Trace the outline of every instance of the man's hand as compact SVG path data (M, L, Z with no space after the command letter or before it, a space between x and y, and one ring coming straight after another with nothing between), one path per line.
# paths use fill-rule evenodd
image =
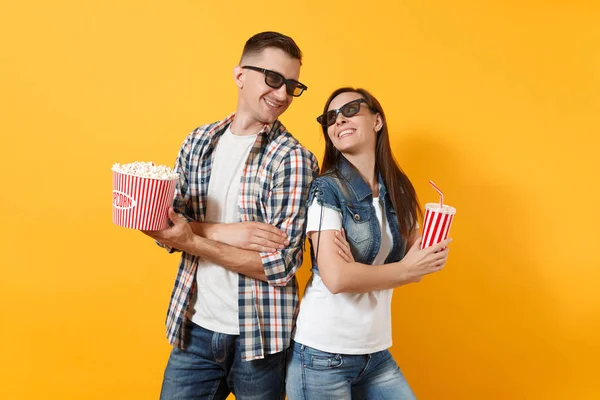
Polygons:
M287 239L287 234L274 226L266 223L256 222L238 222L240 223L215 224L208 228L211 232L209 236L216 241L235 247L246 250L261 252L273 253L284 248L291 243Z
M163 230L155 231L141 231L145 234L153 238L162 244L168 247L184 251L189 243L193 240L194 234L186 219L180 216L174 212L173 208L169 208L168 215L170 220L173 222L173 226Z

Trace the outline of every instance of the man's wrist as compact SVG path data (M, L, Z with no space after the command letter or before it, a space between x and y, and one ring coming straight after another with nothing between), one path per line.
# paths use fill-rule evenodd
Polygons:
M210 240L214 241L219 242L219 236L220 228L219 228L221 224L215 223L204 223L203 230L204 235L202 236Z
M181 250L187 253L195 255L197 255L199 246L200 248L198 241L204 240L201 236L194 234L185 239L185 241L177 244Z
M214 241L218 241L218 236L219 238L218 231L219 231L218 224L214 223L198 222L191 222L190 224L194 233L199 236Z

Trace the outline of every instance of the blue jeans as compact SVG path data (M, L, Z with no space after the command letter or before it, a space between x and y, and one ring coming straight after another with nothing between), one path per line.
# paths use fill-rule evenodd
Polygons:
M301 344L293 342L287 364L287 374L286 391L289 400L337 399L402 400L412 400L416 399L390 352L386 350L366 355L346 355L323 352Z
M185 351L174 346L165 371L160 400L215 399L226 399L229 394L233 393L237 399L244 400L283 399L285 384L285 365L286 351L268 356L263 359L242 362L239 339L239 335L231 335L214 332L201 327L188 321L188 338Z

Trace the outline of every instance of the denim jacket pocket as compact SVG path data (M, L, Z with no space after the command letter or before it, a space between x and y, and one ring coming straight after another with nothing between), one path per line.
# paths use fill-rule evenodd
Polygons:
M349 204L346 204L343 222L343 225L346 231L347 236L350 241L357 244L369 239L372 236L369 221L371 217L371 211L368 207Z

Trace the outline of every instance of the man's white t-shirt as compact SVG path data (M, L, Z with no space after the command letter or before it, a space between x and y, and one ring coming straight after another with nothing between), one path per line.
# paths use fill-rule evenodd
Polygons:
M307 287L301 303L294 337L294 341L325 352L348 354L368 354L387 349L392 346L391 317L391 302L393 289L379 290L360 294L346 293L332 294L324 284L318 274L314 274ZM340 230L342 226L341 212L319 205L315 199L308 209L307 233L318 231L322 210L323 214L321 230ZM382 243L373 265L384 264L393 243L392 235L379 198L372 198L381 233ZM316 234L313 243L316 249Z
M241 177L249 152L255 142L257 135L243 136L235 136L228 127L226 132L222 135L216 147L208 189L205 221L211 223L231 223L239 221L238 203ZM216 332L228 334L239 334L238 289L238 274L207 260L200 259L196 275L197 290L192 301L192 322L205 328Z

